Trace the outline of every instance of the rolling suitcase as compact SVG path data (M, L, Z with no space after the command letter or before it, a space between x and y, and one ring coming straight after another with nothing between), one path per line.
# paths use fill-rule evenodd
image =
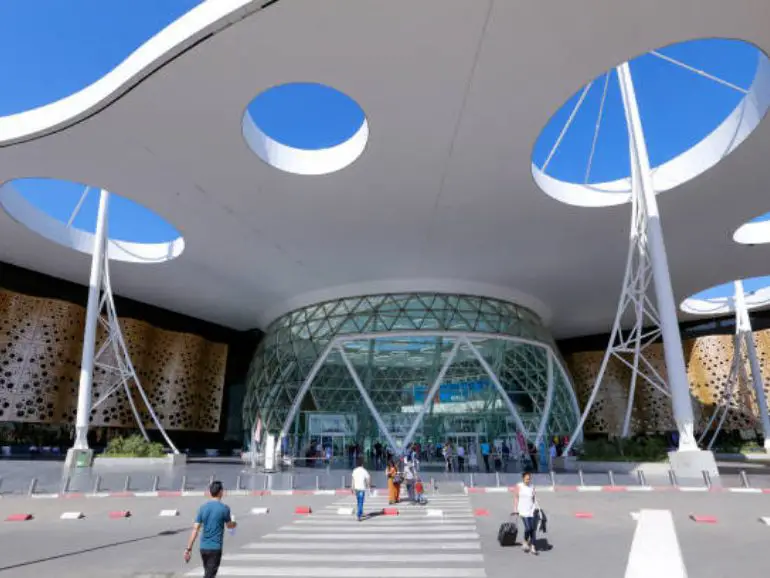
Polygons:
M505 522L501 524L498 533L498 541L501 546L506 547L515 545L518 534L518 525L516 521L511 522Z

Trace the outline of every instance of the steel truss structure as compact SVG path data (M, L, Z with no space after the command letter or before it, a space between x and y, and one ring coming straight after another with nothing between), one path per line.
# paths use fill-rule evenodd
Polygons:
M697 442L702 445L708 438L706 448L711 449L718 436L735 400L743 397L745 401L741 405L750 407L750 397L753 392L763 431L764 449L770 451L770 421L761 368L757 357L755 344L742 281L734 281L734 292L732 303L735 315L735 333L733 341L733 357L725 388L725 393L721 407L717 405ZM750 365L750 377L745 366Z
M94 242L83 347L76 422L76 438L74 448L80 450L88 450L87 434L90 414L112 396L122 392L126 397L137 424L143 436L150 441L144 424L145 420L134 399L134 391L139 395L149 417L174 453L179 453L163 427L155 412L136 372L126 345L115 306L110 276L108 222L109 192L101 189ZM92 395L93 385L93 371L98 368L108 375L110 380L103 390ZM69 221L70 226L90 189L86 188ZM105 338L97 350L96 345L98 325L104 330Z
M631 198L632 205L629 250L619 303L612 329L609 344L576 431L581 430L592 407L602 383L610 359L618 359L632 369L632 376L622 432L623 437L629 435L631 414L639 377L671 399L674 417L679 433L679 450L694 451L698 449L694 433L694 417L669 269L647 147L629 63L625 62L616 68L626 121L629 143ZM658 373L645 355L646 347L662 337L669 383ZM574 435L564 450L565 455L573 447ZM650 297L650 285L655 288L656 304ZM594 140L595 144L602 112L600 108ZM625 332L622 326L632 318L631 329ZM589 165L585 175L591 174Z
M396 451L409 445L427 420L457 419L482 420L495 424L488 434L521 432L527 440L536 444L550 435L564 435L573 430L579 411L570 381L550 337L533 314L514 305L480 297L422 294L359 297L321 304L289 314L270 327L252 366L243 417L254 431L260 421L282 438L297 432L299 412L307 410L355 414L363 436L377 436L379 431L387 444ZM439 402L440 393L454 387L466 388L463 401ZM388 419L397 416L404 427L396 434Z

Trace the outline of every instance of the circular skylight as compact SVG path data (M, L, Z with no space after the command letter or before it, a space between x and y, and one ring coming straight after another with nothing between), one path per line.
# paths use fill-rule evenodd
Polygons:
M728 313L735 310L734 300L735 290L735 281L726 283L715 286L697 293L684 300L680 306L681 310L687 313L699 315L716 315ZM762 276L742 280L746 306L750 310L770 305L770 276Z
M752 245L770 243L770 212L769 212L752 219L741 226L736 230L733 236L733 240L738 243Z
M770 105L770 62L765 54L753 45L742 41L722 39L706 39L684 42L649 52L629 61L652 170L653 184L657 192L665 191L687 182L716 164L745 140L760 122ZM554 114L537 139L532 154L532 170L535 181L548 194L566 203L581 206L610 206L630 201L630 170L627 127L617 72L614 68L601 74L579 90Z
M331 87L313 83L290 83L273 87L261 93L248 106L243 115L242 128L245 140L254 153L268 164L285 172L304 175L317 175L335 172L354 162L362 153L367 143L369 130L365 112L352 98Z
M51 179L26 178L8 182L0 187L0 205L14 219L49 240L88 254L92 254L101 189L76 183ZM148 209L124 197L110 192L107 225L109 241L108 250L110 259L139 263L156 263L168 261L179 256L184 251L184 240L177 230L161 217Z

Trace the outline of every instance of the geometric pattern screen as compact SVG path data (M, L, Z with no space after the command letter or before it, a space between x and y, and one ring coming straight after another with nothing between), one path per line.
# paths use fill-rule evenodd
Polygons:
M683 345L697 430L701 431L707 424L715 409L728 403L727 381L733 357L733 335L707 335L683 341ZM585 424L584 432L617 434L621 431L628 399L631 370L621 362L613 359L609 364L599 393ZM676 430L669 400L654 388L647 386L643 380L638 379L631 422L631 433L654 433ZM722 431L761 430L758 408L753 388L750 383L734 394ZM599 370L604 351L574 353L566 357L581 406L585 404ZM766 396L770 399L770 330L761 330L753 333L761 369ZM656 343L648 347L645 354L662 377L667 376L662 344ZM745 360L747 375L751 376L749 363Z
M32 297L0 289L0 421L63 424L74 423L76 408L85 314L84 307L64 301ZM199 336L163 330L141 321L121 317L120 323L131 358L143 387L164 428L171 430L218 432L228 345L210 342ZM120 390L91 412L91 426L137 428L126 394ZM94 372L93 402L110 387L114 375L97 368ZM155 427L146 411L140 413L147 428ZM104 331L99 326L97 348L104 340ZM106 355L99 361L112 366L116 364ZM144 407L140 397L134 394L137 410Z
M464 295L415 293L362 296L320 303L291 312L271 324L256 353L250 369L244 411L244 425L253 428L257 418L270 433L280 432L306 381L310 383L286 432L307 438L307 424L316 416L330 415L346 421L350 437L383 440L382 423L393 438L403 437L425 403L429 388L443 371L441 385L429 401L415 439L437 441L452 433L478 433L483 438L493 439L517 434L516 421L510 410L510 400L524 426L523 435L533 442L544 418L544 435L572 434L577 421L577 403L562 361L554 355L555 343L537 315L524 307L494 299ZM544 415L548 394L550 357L553 384L549 415ZM354 373L372 404L380 424L365 402ZM312 380L308 380L318 359L324 359ZM473 349L484 359L482 365Z

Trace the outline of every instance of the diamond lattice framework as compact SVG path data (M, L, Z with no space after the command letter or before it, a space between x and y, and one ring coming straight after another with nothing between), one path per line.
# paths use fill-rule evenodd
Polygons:
M546 436L570 434L575 427L580 412L566 369L556 352L553 340L537 315L523 307L498 300L473 296L429 294L359 296L317 304L286 314L271 325L252 362L244 408L244 422L253 429L259 417L266 431L309 437L306 418L316 413L333 414L347 421L354 438L376 438L402 444L414 439L437 440L450 433L468 431L490 440L514 436L519 430L532 443Z

